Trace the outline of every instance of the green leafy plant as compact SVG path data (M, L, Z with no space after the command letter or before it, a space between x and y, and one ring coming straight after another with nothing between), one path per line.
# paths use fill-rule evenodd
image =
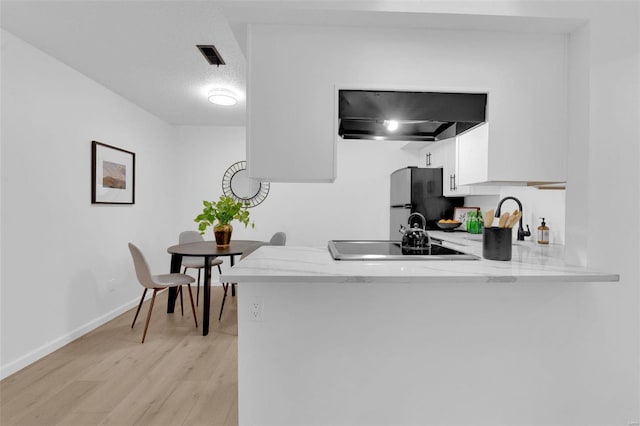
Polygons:
M204 207L202 211L193 221L198 222L198 229L202 235L208 226L228 225L232 220L237 220L242 223L247 227L249 223L250 212L247 210L248 202L243 203L228 196L221 196L217 202L203 200ZM251 221L251 227L254 228L255 224Z

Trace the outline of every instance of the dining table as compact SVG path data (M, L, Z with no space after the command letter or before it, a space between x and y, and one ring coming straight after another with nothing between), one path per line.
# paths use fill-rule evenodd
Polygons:
M251 240L231 240L228 246L224 247L218 247L215 241L203 241L179 244L170 247L166 250L171 256L170 273L179 273L181 268L183 257L200 257L204 258L204 288L203 307L202 330L203 337L208 335L209 329L211 292L211 263L213 258L225 256L230 258L230 266L234 267L234 260L236 255L241 255L248 250L252 250L257 246L268 244L263 241ZM173 313L177 296L177 289L171 286L168 293L167 313Z

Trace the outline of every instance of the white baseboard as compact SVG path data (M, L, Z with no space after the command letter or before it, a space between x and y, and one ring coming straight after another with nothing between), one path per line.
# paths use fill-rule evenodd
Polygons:
M120 315L130 309L137 306L140 299L137 298L124 304L78 328L44 345L5 365L0 365L0 380L20 370L69 343ZM220 283L211 281L211 286L220 286ZM147 295L146 300L150 299L151 295Z
M138 304L140 299L136 298L91 321L52 341L43 345L19 358L6 364L0 366L0 380L20 370L78 338L100 326L127 311Z

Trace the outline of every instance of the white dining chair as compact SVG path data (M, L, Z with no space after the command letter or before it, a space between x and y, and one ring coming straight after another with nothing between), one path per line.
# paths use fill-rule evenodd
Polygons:
M198 284L197 289L196 305L199 305L200 280L201 274L201 270L204 269L204 257L190 257L184 256L182 261L183 271L186 274L188 268L196 269L198 270L197 281ZM200 233L196 231L184 231L179 234L179 244L205 241ZM211 262L211 266L217 266L219 274L222 274L220 265L224 262L218 258L213 258Z
M132 256L135 270L138 281L144 288L142 296L132 323L131 328L135 327L134 326L148 290L153 290L153 293L141 342L144 343L157 293L168 288L177 287L181 290L182 286L186 285L188 288L196 329L198 327L196 310L194 303L190 284L196 280L191 276L179 273L175 273L156 275L152 275L147 262L139 248L131 243L127 243Z
M277 232L271 237L270 241L270 245L277 246L284 246L286 242L286 233L284 232Z

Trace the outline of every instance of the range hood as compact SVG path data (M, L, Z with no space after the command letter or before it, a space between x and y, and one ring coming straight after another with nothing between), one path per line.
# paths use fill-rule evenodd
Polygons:
M412 141L436 141L450 138L468 130L486 121L486 113L487 93L412 92L406 91L339 90L339 127L338 134L344 139L378 139Z

